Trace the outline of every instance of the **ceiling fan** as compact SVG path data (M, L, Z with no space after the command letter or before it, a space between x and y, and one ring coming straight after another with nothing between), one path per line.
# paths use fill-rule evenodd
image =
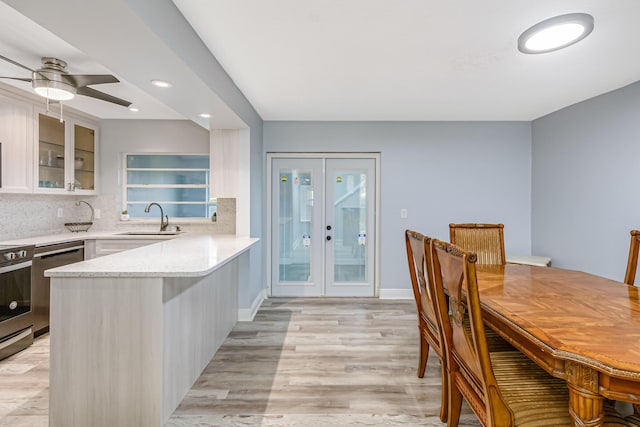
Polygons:
M65 61L51 57L42 57L42 67L35 70L1 55L0 58L10 63L27 70L32 73L31 78L11 77L0 77L28 82L31 82L35 92L40 95L50 100L61 101L70 100L77 94L86 96L127 107L132 103L88 87L90 85L109 83L116 83L120 81L113 75L97 75L69 74L66 68L67 64Z

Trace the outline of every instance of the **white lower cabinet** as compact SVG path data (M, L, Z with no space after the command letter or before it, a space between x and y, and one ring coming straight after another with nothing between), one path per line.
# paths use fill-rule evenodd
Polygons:
M85 240L85 260L91 259L140 247L161 242L159 239L97 239L93 240Z

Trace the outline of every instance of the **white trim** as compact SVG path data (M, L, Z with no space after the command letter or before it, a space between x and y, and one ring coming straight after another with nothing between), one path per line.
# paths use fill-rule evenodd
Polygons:
M267 297L267 289L265 288L260 291L252 303L250 308L240 308L238 311L238 321L252 321L257 313L262 303Z
M414 297L412 289L386 289L382 288L384 289L380 289L380 293L379 298L382 299L413 299Z

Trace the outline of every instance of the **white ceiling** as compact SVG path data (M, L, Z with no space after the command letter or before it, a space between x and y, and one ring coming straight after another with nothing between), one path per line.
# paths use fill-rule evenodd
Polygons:
M0 54L32 69L41 68L41 56L52 56L66 61L68 71L72 74L114 74L114 73L71 45L35 23L0 1ZM64 102L65 105L101 118L126 119L184 119L184 117L134 85L117 76L122 82L114 84L104 84L91 86L95 89L132 102L141 111L137 113L131 112L128 108L83 96L76 96L73 100ZM0 59L0 76L10 77L31 78L30 72ZM31 83L1 78L0 82L33 94ZM36 97L34 99L41 100L43 107L45 103L44 98Z
M172 0L264 120L531 120L564 107L640 80L640 56L633 51L640 38L640 0L591 1L419 0L329 0L317 1L287 0ZM38 67L41 56L55 56L68 62L69 73L112 73L122 82L93 87L131 102L142 110L135 114L125 108L78 95L67 105L103 118L190 119L208 128L209 123L197 117L197 112L212 111L221 124L237 124L237 119L203 81L172 53L160 48L157 40L127 8L128 2L90 2L72 13L99 16L94 25L82 25L80 19L69 19L71 0L56 0L52 2L5 0L54 31L55 35L0 1L0 54L32 68ZM568 49L544 55L523 55L516 48L518 35L532 24L549 17L574 11L593 14L596 26L589 37ZM160 92L147 83L163 74L182 86L183 97ZM28 71L0 60L0 76L28 77ZM31 92L30 83L4 80L0 81ZM110 34L98 31L102 22ZM56 5L62 10L54 17Z
M264 120L531 120L566 106L640 80L640 57L635 50L640 37L640 0L536 0L455 0L334 0L312 1L290 0L173 0L187 19ZM594 15L595 25L593 33L580 43L564 50L542 55L524 55L517 50L517 37L527 28L546 18L575 11Z

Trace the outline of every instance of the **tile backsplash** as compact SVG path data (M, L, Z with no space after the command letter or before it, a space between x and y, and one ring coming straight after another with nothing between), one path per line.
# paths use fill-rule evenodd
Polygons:
M134 221L120 221L119 214L114 208L116 204L115 196L106 195L96 196L68 196L24 194L0 194L0 241L36 236L71 232L63 224L71 222L82 222L89 221L91 217L91 210L85 203L75 204L82 200L88 202L94 209L100 211L100 218L93 218L93 224L89 231L105 231L129 229L149 228L153 227L150 222L141 223ZM216 222L181 222L180 219L170 218L170 226L180 225L181 230L207 232L218 234L235 234L235 199L218 199L218 213ZM62 216L58 217L58 209L62 209Z

